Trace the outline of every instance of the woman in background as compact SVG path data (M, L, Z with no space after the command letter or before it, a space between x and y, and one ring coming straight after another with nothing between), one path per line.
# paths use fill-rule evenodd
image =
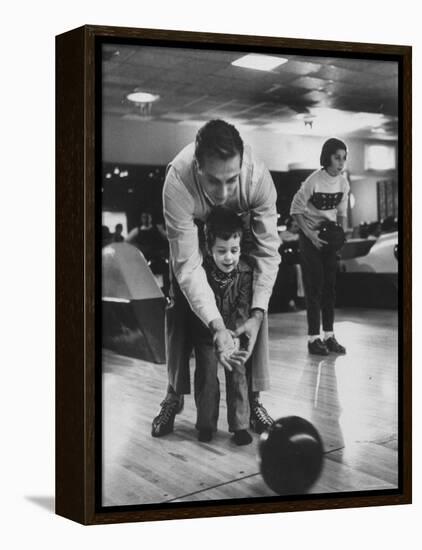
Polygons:
M310 175L303 183L293 199L290 212L300 229L299 244L306 299L308 330L308 353L319 355L327 355L331 352L345 355L346 349L336 339L334 332L334 317L337 262L336 251L319 237L320 226L325 222L336 222L345 229L347 225L347 211L349 184L343 172L347 156L347 148L344 142L336 138L330 138L323 145L320 157L321 168ZM320 335L321 315L324 334L322 339Z

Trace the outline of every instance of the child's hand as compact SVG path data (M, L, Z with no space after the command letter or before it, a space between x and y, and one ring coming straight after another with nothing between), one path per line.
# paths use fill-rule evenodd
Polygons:
M249 355L247 351L233 351L230 355L226 355L223 357L220 355L218 355L218 360L227 371L231 372L243 366L248 359Z
M227 329L223 332L217 331L214 336L214 340L215 352L218 360L227 371L231 372L235 369L244 365L250 355L249 351L240 349L240 339L234 336L235 333Z
M232 367L235 368L243 366L246 362L249 356L249 355L248 351L244 350L239 350L233 352L228 359L231 364Z

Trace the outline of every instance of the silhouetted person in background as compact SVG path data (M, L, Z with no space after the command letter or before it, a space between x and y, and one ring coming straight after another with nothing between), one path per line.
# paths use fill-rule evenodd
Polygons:
M126 238L126 242L134 245L141 251L147 260L155 258L159 256L161 250L166 248L165 240L160 232L153 223L153 219L151 214L147 212L141 212L140 221L139 225L131 230Z
M123 225L121 223L117 223L115 227L115 231L113 235L113 242L123 242L124 240L124 238L122 234L123 229Z
M298 224L290 215L285 221L286 229L279 234L281 242L281 246L280 250L282 259L282 267L284 262L287 269L294 270L294 284L287 284L287 288L289 296L288 308L292 311L304 306L304 292L302 272L300 264L299 249L299 235L300 229Z
M299 232L300 228L296 221L290 216L285 220L286 229L280 233L280 238L283 244L295 242L299 243Z

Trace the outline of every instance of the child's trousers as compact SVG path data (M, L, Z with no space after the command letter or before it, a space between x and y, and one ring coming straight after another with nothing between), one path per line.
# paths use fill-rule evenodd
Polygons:
M218 376L218 363L215 353L211 336L205 327L200 327L194 334L196 363L194 382L194 393L197 412L196 429L201 430L209 430L216 431L219 412L220 390ZM225 368L227 412L228 427L230 432L246 429L249 427L250 411L246 371L249 363L240 367L234 367L230 373Z

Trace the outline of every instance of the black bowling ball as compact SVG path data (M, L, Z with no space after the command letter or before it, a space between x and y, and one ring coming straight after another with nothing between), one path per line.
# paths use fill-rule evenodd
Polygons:
M152 257L148 262L148 266L149 266L153 274L157 275L158 274L163 274L167 272L168 270L168 263L164 258L158 257Z
M344 231L342 227L336 223L332 222L323 223L320 227L319 238L323 240L327 243L324 247L325 248L337 251L341 249L344 244L345 240L345 235Z
M294 242L290 244L288 243L284 245L280 248L280 251L282 259L282 263L284 263L287 265L294 265L300 263L298 244Z
M278 495L305 493L315 482L321 473L323 462L323 447L321 438L317 430L309 421L297 416L291 416L277 419L269 430L261 435L259 443L259 454L260 470L265 483Z

